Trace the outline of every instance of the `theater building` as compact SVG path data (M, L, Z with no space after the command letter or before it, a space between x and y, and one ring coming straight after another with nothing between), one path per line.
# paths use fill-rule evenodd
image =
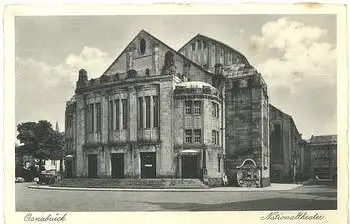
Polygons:
M117 58L99 78L89 80L88 73L82 68L79 72L75 93L66 106L66 149L71 155L71 164L72 176L80 177L137 178L197 178L210 185L220 185L223 173L236 177L241 174L240 186L251 185L251 178L257 187L269 185L268 132L268 99L265 84L260 74L250 66L246 58L236 51L223 44L205 36L198 35L177 51L145 31L141 31L128 45Z

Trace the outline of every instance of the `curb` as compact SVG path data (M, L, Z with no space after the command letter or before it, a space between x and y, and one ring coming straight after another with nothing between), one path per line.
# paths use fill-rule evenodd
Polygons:
M231 188L229 187L225 189L223 188L219 188L197 189L174 189L176 188L168 189L148 189L126 188L89 188L67 187L53 187L45 185L31 185L27 187L32 189L53 190L61 190L82 191L106 191L127 192L264 192L275 191L273 192L280 191L288 191L296 189L302 186L303 185L297 185L287 189L276 189L256 188L258 189L247 188L246 190L242 190L235 188Z

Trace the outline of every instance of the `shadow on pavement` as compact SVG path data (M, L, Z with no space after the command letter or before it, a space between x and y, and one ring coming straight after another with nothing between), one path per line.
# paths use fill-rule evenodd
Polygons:
M265 199L246 201L218 204L207 204L185 203L186 204L178 203L150 203L159 205L165 210L188 211L254 211L277 210L337 210L337 200L325 200L303 199L298 199L276 198L272 198L270 199Z

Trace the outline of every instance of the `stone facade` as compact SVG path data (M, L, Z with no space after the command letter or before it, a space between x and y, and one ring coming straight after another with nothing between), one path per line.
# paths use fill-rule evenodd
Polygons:
M241 186L248 186L249 179L256 178L256 187L268 186L270 182L269 173L269 104L266 87L262 76L251 66L243 55L224 44L202 35L197 35L177 52L145 31L141 31L102 75L96 79L88 79L87 71L80 69L74 97L66 105L66 150L72 154L72 175L79 177L112 177L151 178L155 177L188 178L199 178L209 185L221 185L221 179L225 172L231 181L247 170L254 170L254 175L243 179ZM254 166L245 163L251 161Z
M306 171L304 163L304 146L305 144L294 122L293 118L289 115L283 112L274 106L270 105L270 125L271 129L270 134L270 149L271 165L271 181L276 182L291 182L297 179L303 179L304 174L306 174Z

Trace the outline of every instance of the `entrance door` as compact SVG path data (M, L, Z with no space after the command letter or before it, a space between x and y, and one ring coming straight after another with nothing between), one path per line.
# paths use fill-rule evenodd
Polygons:
M72 176L72 167L73 169L72 165L73 167L72 160L67 160L66 163L66 176L69 178L73 177Z
M182 156L182 177L185 178L197 178L199 177L198 172L198 158L197 156L193 156L185 155L187 156Z
M88 155L88 177L92 178L96 178L97 176L97 155Z
M112 177L115 178L123 178L124 176L124 153L113 153L111 156L112 173Z
M152 178L156 177L156 153L154 152L142 152L144 153L140 153L141 163L141 178Z

